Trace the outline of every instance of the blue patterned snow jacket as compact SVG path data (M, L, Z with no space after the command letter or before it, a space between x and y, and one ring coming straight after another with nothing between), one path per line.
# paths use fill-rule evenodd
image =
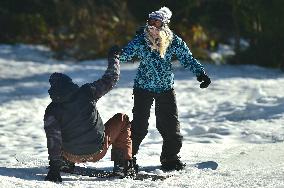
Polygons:
M174 81L174 77L172 65L171 60L175 55L183 66L193 72L197 76L204 72L204 68L193 56L186 44L181 38L174 34L173 35L173 39L166 52L166 53L163 59L156 50L152 51L145 41L143 29L135 35L134 39L127 44L122 50L120 58L120 62L122 63L131 61L134 57L138 58L140 60L140 64L134 82L134 88L138 88L146 90L151 92L160 93L169 90L173 88Z

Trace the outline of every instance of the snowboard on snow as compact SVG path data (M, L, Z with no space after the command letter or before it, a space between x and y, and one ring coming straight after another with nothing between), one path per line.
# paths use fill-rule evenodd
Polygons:
M84 176L94 177L101 178L123 178L115 175L114 175L112 171L98 169L75 166L74 171L67 173L74 174ZM133 177L130 179L137 180L144 180L148 179L154 181L160 180L164 180L174 175L164 175L150 174L148 173L157 169L160 169L160 166L153 166L151 167L142 167L141 166L140 171L145 172L145 173L138 172L135 177ZM189 165L200 169L207 169L216 170L219 164L213 161L206 161L204 162L197 163L193 165Z
M120 178L119 176L115 176L111 170L107 170L75 166L74 171L72 172L64 172L66 173L84 176L94 177L101 178ZM162 181L168 178L173 176L172 174L168 174L164 175L153 174L153 171L160 169L161 171L161 166L145 166L139 168L140 172L134 177L131 179L138 180L150 180L155 181L160 180ZM15 158L18 162L25 164L38 164L39 166L46 165L46 161L37 159L29 155L25 155L21 154L20 155L16 155ZM194 164L189 164L185 165L188 167L192 167L200 169L207 169L216 170L219 164L214 161L204 161L206 162L202 162Z
M93 177L102 178L123 178L112 174L114 173L110 170L106 170L93 168L89 168L85 167L75 166L74 171L70 172L61 172L68 174L72 174L76 175ZM17 161L23 164L36 164L40 166L44 166L46 165L46 161L38 159L29 155L21 154L17 154L14 156ZM147 179L150 180L154 181L161 180L161 181L166 179L170 177L172 175L160 175L149 173L145 172L147 173L138 172L135 177L131 178L134 180L140 180L142 181ZM50 167L46 166L46 170L47 169Z
M111 171L98 169L75 166L74 171L70 172L64 172L66 173L79 175L84 176L94 177L101 178L120 178L122 179L123 177L118 176L112 173L114 172ZM172 175L161 175L145 173L139 173L139 172L133 177L129 177L130 179L137 180L146 180L146 179L154 181L160 180L164 180L170 177Z

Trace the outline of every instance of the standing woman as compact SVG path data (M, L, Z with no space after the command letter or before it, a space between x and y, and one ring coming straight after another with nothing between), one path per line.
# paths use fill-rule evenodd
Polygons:
M130 61L135 57L141 61L134 82L134 88L133 92L134 96L133 119L132 124L132 148L133 157L137 154L140 144L147 134L149 125L148 120L150 116L150 108L155 98L155 104L156 126L163 139L162 152L160 158L163 170L180 170L184 168L185 164L180 161L178 154L182 146L182 136L180 132L180 124L178 120L178 114L175 93L173 86L174 82L174 76L171 61L174 56L177 57L181 64L192 72L197 76L197 81L202 82L199 87L206 88L211 83L210 79L206 74L202 65L195 59L184 41L172 32L168 26L172 13L167 7L162 7L160 10L150 13L145 27L139 30L132 41L129 42L122 50L120 58L121 63Z

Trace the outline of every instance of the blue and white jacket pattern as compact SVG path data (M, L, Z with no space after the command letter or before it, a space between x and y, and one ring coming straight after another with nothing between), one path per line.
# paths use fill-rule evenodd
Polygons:
M134 88L138 88L146 90L151 92L160 93L169 90L173 88L174 81L174 77L172 65L171 61L174 56L178 59L183 66L191 71L197 76L204 72L204 68L193 56L185 42L181 38L174 34L171 43L167 49L164 59L160 56L158 51L154 50L152 51L150 47L148 46L146 41L144 32L140 32L135 35L134 39L127 44L122 50L120 57L120 63L129 62L135 57L140 60L140 64L134 82Z

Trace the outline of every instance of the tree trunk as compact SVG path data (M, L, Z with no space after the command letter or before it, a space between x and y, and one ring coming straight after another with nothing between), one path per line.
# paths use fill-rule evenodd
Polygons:
M238 12L239 14L238 7L239 2L238 0L234 0L233 3L233 8L232 6L233 10L232 13L234 29L235 33L234 31L234 48L236 55L238 55L238 54L240 50L240 30L238 15L239 17ZM238 56L236 56L236 61L238 64L238 58L237 58Z

